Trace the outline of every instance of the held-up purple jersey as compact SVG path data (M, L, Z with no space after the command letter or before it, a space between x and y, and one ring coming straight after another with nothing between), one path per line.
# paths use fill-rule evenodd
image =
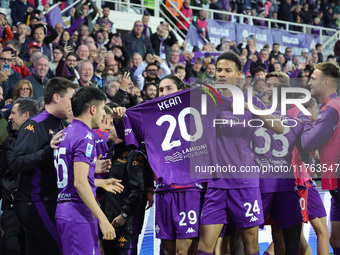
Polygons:
M93 132L86 124L81 121L74 119L72 123L64 130L61 143L59 145L59 149L54 151L54 162L57 175L57 185L59 189L58 202L77 201L82 201L74 185L74 162L84 162L89 164L88 180L95 197L96 195L96 188L94 180L94 176L97 156Z
M140 141L145 141L146 146L149 157L150 164L157 178L162 180L162 184L167 185L173 185L179 188L184 188L189 184L194 184L208 178L212 178L212 176L206 173L196 172L200 166L209 166L211 163L211 155L216 150L214 141L215 133L214 120L219 112L225 109L230 109L231 100L226 98L221 98L221 103L217 100L217 105L215 105L212 99L204 91L199 88L185 90L166 96L149 101L128 109L124 119L126 144L134 144L138 146ZM206 96L207 107L202 107L202 97ZM206 114L202 113L202 108L206 109ZM190 171L194 174L190 177Z
M258 116L253 114L249 111L245 111L244 115L234 115L232 110L222 112L219 116L219 118L226 120L226 124L217 126L216 143L217 143L216 154L216 162L221 167L225 167L226 172L217 174L218 179L214 180L208 184L209 187L225 189L234 189L255 187L259 187L259 172L250 172L246 169L251 169L251 167L256 165L249 145L256 129L254 126L259 126L261 121ZM253 105L263 110L267 108L257 97L253 97ZM245 93L245 101L247 101L247 96Z
M93 129L94 140L95 142L97 156L102 155L101 160L104 160L109 158L110 157L108 145L108 132L103 131L99 129ZM95 174L95 178L102 179L106 178L107 176L107 174ZM112 148L110 148L113 152L112 154L114 154L114 150L113 146Z
M301 144L301 136L303 129L303 124L298 120L287 115L283 116L278 108L273 114L276 118L280 119L285 126L283 134L276 134L272 131L262 127L257 129L254 134L254 138L252 142L252 148L255 154L256 161L261 168L261 176L260 183L261 193L266 193L288 191L292 191L296 190L296 183L294 173L294 169L291 162L292 158L292 154L295 144L300 151L302 151ZM297 172L299 169L295 169Z

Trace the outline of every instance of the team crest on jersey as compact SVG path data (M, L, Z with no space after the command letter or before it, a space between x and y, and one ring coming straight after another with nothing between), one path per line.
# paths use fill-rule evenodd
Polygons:
M85 137L86 140L87 138L91 140L94 139L92 137L92 133L90 132L89 131Z
M158 224L156 224L155 229L156 233L158 234L160 232L160 228Z
M32 131L34 133L35 133L34 128L32 124L28 125L25 129L25 130Z
M88 142L86 149L86 155L87 157L91 157L92 152L93 148L93 145L89 143Z

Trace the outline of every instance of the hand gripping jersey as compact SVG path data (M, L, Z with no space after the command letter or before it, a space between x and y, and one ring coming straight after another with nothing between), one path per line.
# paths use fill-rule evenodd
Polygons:
M303 125L300 121L289 116L284 116L280 114L280 110L278 109L272 114L282 120L284 125L285 125L283 134L276 134L272 131L262 127L257 129L252 144L253 150L255 153L256 160L261 167L261 177L260 181L261 193L267 193L285 191L294 191L296 188L296 184L294 174L294 169L291 162L292 158L292 152L295 145L302 150L301 147L301 134L303 130Z
M59 145L59 149L54 151L54 163L57 175L57 185L59 189L58 202L77 201L82 202L82 201L74 185L74 162L84 162L89 164L88 180L95 197L96 195L96 188L94 180L95 167L97 156L94 137L92 130L84 123L78 120L74 119L72 123L64 130L62 140Z
M128 109L124 120L126 145L133 144L138 146L140 141L145 141L151 167L157 177L162 179L162 184L173 185L178 185L182 187L186 185L195 183L203 178L212 178L210 174L202 171L202 167L211 165L212 160L211 155L215 153L215 132L214 121L219 112L225 109L230 109L231 100L226 98L220 97L220 102L207 96L206 92L199 88L195 88L181 91L164 97L158 98ZM206 106L205 108L201 98L206 98ZM194 176L189 176L191 171Z

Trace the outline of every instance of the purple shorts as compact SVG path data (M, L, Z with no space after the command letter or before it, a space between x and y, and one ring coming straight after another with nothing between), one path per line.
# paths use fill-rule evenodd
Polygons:
M270 213L278 228L281 229L286 229L299 224L303 222L302 212L299 199L299 195L297 191L287 191L283 192L263 193L262 195L263 213L266 220Z
M56 215L56 221L57 229L61 239L62 245L62 254L90 254L101 255L98 242L98 222L97 220L90 211L85 204L76 202L66 202L57 204Z
M208 187L204 197L200 225L227 224L234 224L238 228L244 228L256 226L263 224L264 220L263 219L262 203L260 191L260 188L251 188L229 189L210 188Z
M182 190L167 192L160 192L156 193L156 207L155 224L156 238L170 240L193 238L198 237L200 212L201 210L201 190L197 189L191 189L189 190Z
M337 196L340 194L334 191L331 191L332 196L331 201L331 205L330 220L333 221L340 221L340 207L337 203Z
M316 187L312 186L308 191L308 199L307 203L308 215L309 220L314 220L315 218L319 218L326 217L327 215L323 202L319 193Z

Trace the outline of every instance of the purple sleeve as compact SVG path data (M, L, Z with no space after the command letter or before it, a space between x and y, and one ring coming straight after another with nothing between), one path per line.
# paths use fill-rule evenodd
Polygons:
M46 22L47 24L53 27L52 20L51 21L51 16L50 12L46 14L45 13Z
M246 63L244 65L242 70L244 74L246 74L250 68L250 67L252 60L251 59L247 59Z
M299 69L296 69L294 72L289 75L289 76L291 79L296 78L297 78L298 75L300 71Z
M79 28L82 23L83 23L84 19L80 16L81 17L78 17L72 25L67 29L66 29L69 33L71 37L78 28Z
M311 152L317 149L331 138L335 131L339 121L339 116L337 112L334 108L329 107L325 110L320 111L315 121L314 126L309 117L300 113L298 117L304 122L304 129L302 134L301 139L302 146L305 151Z

